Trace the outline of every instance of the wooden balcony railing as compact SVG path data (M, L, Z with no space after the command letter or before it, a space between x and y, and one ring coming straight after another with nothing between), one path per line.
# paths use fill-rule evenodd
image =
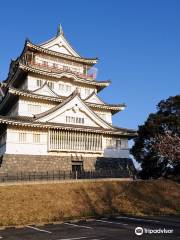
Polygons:
M81 78L83 78L93 80L96 78L94 74L83 74L79 72L75 71L70 67L62 66L64 67L58 66L55 64L52 66L50 66L48 62L40 63L39 63L35 61L27 61L27 60L22 63L25 63L27 65L29 65L35 67L39 69L47 70L55 73L64 73L62 72L72 73Z

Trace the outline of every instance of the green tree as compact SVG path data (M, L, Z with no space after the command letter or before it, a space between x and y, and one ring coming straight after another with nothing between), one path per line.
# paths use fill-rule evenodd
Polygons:
M176 148L173 144L178 142L180 135L180 95L176 95L178 96L170 97L167 100L163 100L158 103L156 113L150 114L144 125L139 126L138 131L138 137L135 138L135 143L131 150L131 153L134 157L141 165L142 170L140 174L142 178L146 179L151 178L156 178L162 176L166 176L171 169L171 172L178 172L180 169L179 148L178 143ZM172 155L172 149L177 152ZM165 151L165 146L168 146L168 150ZM169 137L167 140L167 135Z

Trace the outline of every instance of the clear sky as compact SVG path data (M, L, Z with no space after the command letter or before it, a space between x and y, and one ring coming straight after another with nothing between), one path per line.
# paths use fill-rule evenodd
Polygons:
M86 57L97 57L100 59L97 65L98 71L98 80L112 79L111 86L103 90L100 95L106 102L113 103L127 103L127 109L115 115L114 120L115 125L135 129L146 120L149 113L155 111L157 103L161 100L180 93L180 1L172 0L122 0L53 0L49 1L43 0L17 0L15 1L5 0L0 1L0 79L2 80L6 78L11 57L16 58L22 51L25 39L28 38L34 43L40 43L47 40L55 35L59 23L61 23L66 37L79 54Z

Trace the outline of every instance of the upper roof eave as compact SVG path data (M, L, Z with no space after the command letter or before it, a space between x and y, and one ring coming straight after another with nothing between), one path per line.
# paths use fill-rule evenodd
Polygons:
M89 65L93 65L97 63L98 62L98 58L91 58L77 57L61 53L56 52L42 47L32 43L30 40L26 40L25 45L28 48L33 49L37 51L38 51L51 55L67 59L76 61L77 62L85 63Z
M68 97L61 96L55 97L54 97L42 95L37 94L33 92L27 91L20 89L15 89L17 88L10 87L9 89L9 93L21 96L28 97L36 99L45 100L47 101L58 102L60 103ZM123 109L127 106L124 104L108 104L106 103L105 105L101 104L97 104L88 102L89 101L84 100L89 107L97 109L104 109L109 110L114 114L120 111L125 110Z

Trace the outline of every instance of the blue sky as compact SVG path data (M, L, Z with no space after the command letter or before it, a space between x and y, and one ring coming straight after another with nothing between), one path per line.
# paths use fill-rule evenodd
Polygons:
M14 1L6 0L0 2L0 68L0 79L2 80L6 78L11 57L15 58L21 53L26 37L35 43L40 43L54 36L56 32L58 24L62 24L66 37L72 45L82 56L91 57L99 57L98 70L98 80L112 79L111 86L103 90L100 95L106 102L113 103L126 103L128 108L124 111L115 115L114 120L115 125L135 129L146 120L149 113L155 111L157 103L162 99L178 94L180 89L180 1L172 0L151 0L147 1L133 0L110 0L63 0L50 0L52 1L38 0L24 1L18 0Z

